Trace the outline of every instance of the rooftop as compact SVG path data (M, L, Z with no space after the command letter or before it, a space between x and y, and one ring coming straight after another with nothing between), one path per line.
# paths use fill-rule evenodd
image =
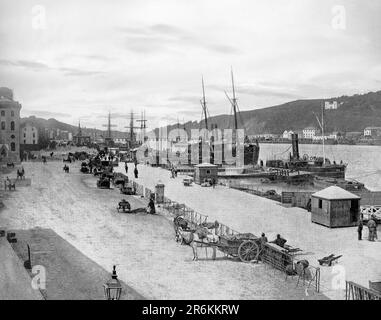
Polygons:
M196 165L196 167L216 167L216 165L209 163L204 163Z
M314 197L322 198L328 200L339 200L360 199L360 197L341 188L336 186L331 186L327 188L317 192L311 195Z

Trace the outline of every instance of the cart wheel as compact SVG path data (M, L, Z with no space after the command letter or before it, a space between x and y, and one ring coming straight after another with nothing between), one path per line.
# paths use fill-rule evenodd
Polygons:
M258 258L259 252L259 248L255 241L250 240L246 240L239 246L238 251L238 255L241 261L244 262L249 262Z

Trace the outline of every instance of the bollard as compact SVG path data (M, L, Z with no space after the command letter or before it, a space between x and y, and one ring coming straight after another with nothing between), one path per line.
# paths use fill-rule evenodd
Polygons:
M163 203L164 201L164 193L165 185L163 183L159 182L158 182L155 187L155 195L156 203Z

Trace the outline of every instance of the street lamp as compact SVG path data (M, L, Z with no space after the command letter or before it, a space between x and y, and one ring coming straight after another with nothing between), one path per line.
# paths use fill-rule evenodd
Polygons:
M116 270L116 266L114 265L111 279L103 285L104 287L104 291L106 300L119 300L121 295L122 289L120 282L117 278Z

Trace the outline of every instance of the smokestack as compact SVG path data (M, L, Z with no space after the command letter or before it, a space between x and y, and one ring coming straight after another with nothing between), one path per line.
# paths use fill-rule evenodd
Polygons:
M291 137L292 141L292 145L293 159L299 159L299 153L298 138L298 134L292 134Z

